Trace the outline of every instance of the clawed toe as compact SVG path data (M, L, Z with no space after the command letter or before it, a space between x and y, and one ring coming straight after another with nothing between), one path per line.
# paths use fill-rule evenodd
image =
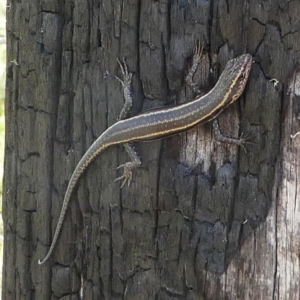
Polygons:
M192 63L199 63L202 57L204 47L201 46L200 43L197 43L194 48L193 58L194 62Z
M243 133L244 132L242 132L239 138L239 142L238 145L242 147L245 153L247 153L245 146L245 144L252 144L257 145L257 143L249 141L255 137L248 132L245 136Z
M249 141L252 140L254 137L254 135L253 135L248 132L245 136L242 132L240 137L241 143L254 144L258 144L254 142Z
M115 76L117 80L121 83L123 87L128 86L130 85L132 78L132 73L129 72L128 69L127 65L125 61L124 56L122 59L122 63L119 59L117 59L118 65L119 63L120 68L123 78L123 80L121 79L117 76Z

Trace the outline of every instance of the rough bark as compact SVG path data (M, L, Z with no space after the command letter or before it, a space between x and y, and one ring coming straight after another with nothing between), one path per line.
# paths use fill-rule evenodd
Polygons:
M299 206L297 201L299 144L300 136L289 138L299 130L299 51L300 1L185 1L85 1L16 1L7 7L7 39L6 140L3 206L5 236L2 299L296 299L300 298L299 269ZM245 92L239 101L220 116L220 124L225 134L233 136L250 131L254 144L246 145L247 153L235 146L220 144L214 140L210 123L186 133L157 142L137 144L144 165L135 171L132 185L121 190L114 180L119 174L115 167L128 160L122 147L112 147L102 153L89 167L80 180L73 196L54 255L48 264L39 267L37 263L47 252L56 226L68 180L77 163L85 151L102 132L116 121L123 104L121 87L114 75L119 74L117 58L125 57L133 77L134 104L132 114L154 107L191 100L194 94L183 82L197 40L207 49L195 78L207 91L229 59L242 53L252 53L255 61Z

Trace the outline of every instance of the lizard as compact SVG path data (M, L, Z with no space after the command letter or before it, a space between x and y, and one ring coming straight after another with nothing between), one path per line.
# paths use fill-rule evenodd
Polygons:
M148 111L130 118L125 118L132 104L132 98L130 89L132 77L132 73L129 72L124 57L123 64L118 60L123 79L116 77L122 83L123 94L125 102L118 121L103 132L87 150L77 165L70 179L66 190L60 215L50 248L44 259L37 261L39 265L44 264L50 257L54 249L60 233L72 192L83 172L97 155L109 146L120 144L124 144L126 151L131 159L131 161L119 166L124 169L123 175L115 180L123 180L121 187L127 182L129 186L132 176L132 169L141 165L141 161L138 155L128 143L134 141L143 141L164 138L188 130L197 125L213 120L213 130L218 141L241 145L247 140L243 137L237 138L228 137L222 135L216 117L229 105L236 101L243 92L249 76L253 60L251 54L243 54L228 61L215 86L207 93L203 95L199 95L192 101L175 106L156 109ZM200 62L203 48L196 46L194 52L192 65L185 81L196 91L197 86L193 81L193 77Z

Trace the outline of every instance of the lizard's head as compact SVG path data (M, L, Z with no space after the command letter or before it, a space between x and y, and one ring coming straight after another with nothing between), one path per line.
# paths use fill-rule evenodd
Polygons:
M243 91L247 82L251 68L253 62L251 54L244 54L240 56L229 61L228 62L225 67L218 82L221 86L226 92L227 105L232 103L239 98Z

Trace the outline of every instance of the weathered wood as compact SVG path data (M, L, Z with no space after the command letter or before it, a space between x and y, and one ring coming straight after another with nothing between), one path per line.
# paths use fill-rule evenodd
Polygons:
M7 11L7 39L6 138L3 207L5 237L2 299L158 299L299 299L299 250L298 164L300 135L291 140L290 135L299 131L299 51L300 5L299 1L149 1L52 1L14 1ZM255 144L246 145L247 153L232 145L225 145L214 141L210 123L186 133L165 140L137 144L144 165L135 171L132 186L121 189L114 180L118 175L117 166L128 159L122 147L113 147L103 152L84 173L73 195L57 246L51 261L40 267L37 263L47 252L56 226L68 180L77 163L85 151L102 132L116 121L123 104L121 86L114 76L119 73L116 58L125 57L133 76L134 105L133 115L147 108L184 102L194 98L192 91L184 85L184 79L196 40L207 48L200 68L194 78L208 91L229 58L247 52L254 55L255 61L245 92L241 99L220 116L220 125L226 135L237 136L242 132L251 132Z

